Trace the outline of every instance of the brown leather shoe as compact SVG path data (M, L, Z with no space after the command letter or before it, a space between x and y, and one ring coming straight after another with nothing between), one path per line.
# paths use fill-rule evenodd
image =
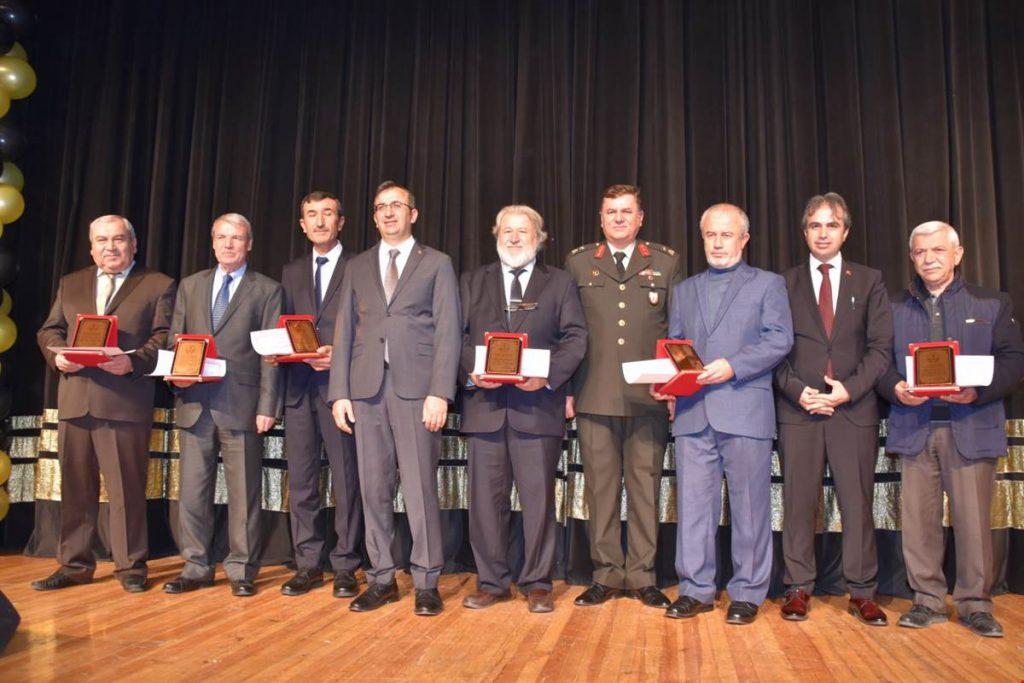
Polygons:
M862 623L873 626L886 626L888 622L885 614L880 608L877 603L870 599L863 599L851 598L848 609L848 612L858 618Z
M463 601L463 607L471 609L484 609L497 603L512 599L511 593L507 590L499 594L478 590L465 597Z
M534 613L546 613L554 611L554 607L550 591L543 589L533 589L527 594L528 608L529 612Z
M787 620L798 621L806 620L809 609L809 596L803 589L791 589L786 592L783 604L781 608L782 617Z

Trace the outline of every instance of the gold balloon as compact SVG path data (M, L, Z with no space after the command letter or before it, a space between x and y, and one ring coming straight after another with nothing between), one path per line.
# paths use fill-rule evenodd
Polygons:
M27 61L28 57L27 53L24 47L19 43L15 42L12 48L7 52L5 56L7 56Z
M34 90L36 86L36 75L33 69L26 61L13 57L0 57L0 85L5 89L12 99L22 99L29 96Z
M11 473L12 464L10 456L5 451L0 451L0 486L7 482Z
M10 503L9 494L5 488L0 488L0 520L4 519L9 511Z
M0 316L0 353L7 352L14 344L17 337L17 329L15 324L11 318L6 315Z
M0 173L0 184L5 184L10 185L21 191L24 187L24 176L20 168L11 161L4 161L2 168L2 173Z
M13 300L9 293L5 290L0 290L3 294L0 294L0 314L8 316L13 306Z
M11 102L10 97L6 90L0 88L0 119L7 114L10 108Z
M0 184L0 223L5 224L9 224L17 220L23 213L25 206L24 199L19 190L12 186Z

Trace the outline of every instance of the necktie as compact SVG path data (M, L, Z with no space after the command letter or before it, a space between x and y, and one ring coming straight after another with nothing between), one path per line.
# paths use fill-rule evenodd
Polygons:
M222 318L228 306L230 298L229 287L233 277L229 274L225 274L222 285L218 293L212 309L212 323L213 331L216 332L220 324Z
M399 254L399 249L393 248L389 250L389 260L384 279L384 287L387 303L390 304L392 298L398 282L399 277L397 266L397 258Z
M316 262L316 269L314 279L316 306L317 313L319 313L322 305L322 288L321 273L322 267L328 260L328 258L323 256L317 256L315 260Z
M516 268L511 270L513 278L510 290L509 301L509 321L511 321L516 306L522 303L523 297L523 292L521 282L519 278L522 273L525 272L525 268Z
M624 261L626 256L625 252L614 252L614 258L616 262L616 268L619 275L624 275L625 273Z
M98 315L104 315L108 307L114 291L114 281L115 275L104 273L99 279L97 285L96 308Z
M819 289L818 306L822 321L827 337L831 338L833 329L834 317L832 294L832 288L828 270L832 268L831 264L823 263L818 266L818 270L822 273L822 282ZM829 377L832 377L832 365L831 358L828 358L825 374Z

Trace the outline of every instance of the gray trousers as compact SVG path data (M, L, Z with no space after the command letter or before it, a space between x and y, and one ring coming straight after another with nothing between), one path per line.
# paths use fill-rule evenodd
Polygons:
M555 562L556 538L554 487L557 464L561 451L562 437L536 436L517 432L506 424L498 432L469 435L470 538L478 573L478 590L497 594L508 591L513 577L508 563L509 533L511 518L510 487L515 481L522 510L525 560L516 583L521 593L536 589L552 590L551 576Z
M381 390L372 399L353 400L358 467L366 531L366 544L371 567L367 572L368 583L389 584L394 580L396 567L394 545L395 540L394 499L400 474L403 494L412 540L410 569L416 589L435 589L443 566L443 542L437 488L437 467L441 452L442 432L430 433L422 423L423 399L403 399L392 390L391 370L385 370Z
M185 563L181 576L203 581L213 577L215 568L212 553L214 530L214 507L218 451L223 460L228 496L228 531L229 553L223 563L225 572L230 581L253 580L259 571L263 437L254 431L222 429L215 424L209 412L205 410L192 428L181 429L179 516L181 553Z
M945 613L945 598L948 588L942 565L945 551L945 536L943 528L943 490L949 496L955 543L956 565L956 581L953 598L958 613L963 617L975 612L992 612L990 592L993 569L991 522L991 507L996 461L992 459L968 460L959 455L949 426L933 426L924 450L915 456L901 456L902 488L901 506L903 551L909 583L915 592L914 603Z
M878 426L867 427L856 425L840 416L805 424L779 424L778 436L783 469L783 554L785 562L784 581L787 587L813 593L816 574L814 549L816 519L825 463L827 459L837 495L842 522L842 553L843 571L851 598L873 599L876 591L878 567L873 516L874 474L878 451Z

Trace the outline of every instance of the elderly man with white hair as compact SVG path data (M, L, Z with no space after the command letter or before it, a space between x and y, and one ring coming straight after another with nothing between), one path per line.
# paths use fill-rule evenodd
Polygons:
M902 541L908 579L914 593L913 607L899 618L899 626L919 629L948 620L946 604L947 582L944 573L943 491L949 496L956 552L956 583L952 598L961 623L979 636L1001 637L1004 631L992 615L991 588L993 568L990 516L996 461L1008 451L1003 399L1016 389L1024 375L1024 345L1009 295L965 283L958 269L964 253L956 229L945 223L933 221L918 225L910 235L909 248L916 275L909 287L892 300L894 332L893 363L876 388L892 404L887 437L887 450L901 455L902 475ZM906 357L909 343L956 340L963 355L994 355L995 371L991 385L968 388L935 399L912 394L907 383Z

